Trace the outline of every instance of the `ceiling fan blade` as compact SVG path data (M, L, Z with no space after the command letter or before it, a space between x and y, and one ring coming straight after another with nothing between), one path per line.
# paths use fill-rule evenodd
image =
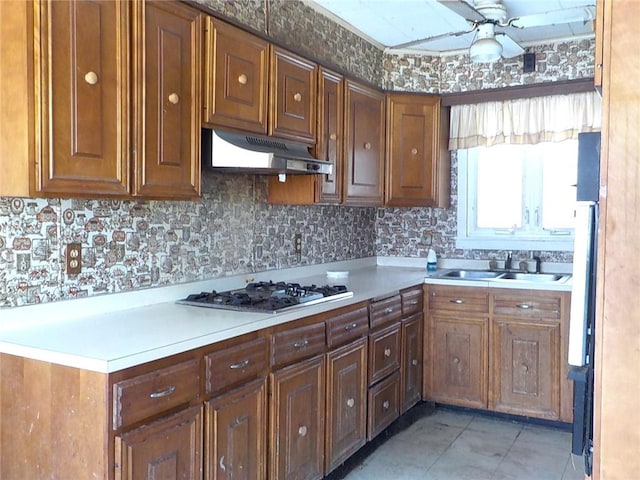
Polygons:
M525 28L541 26L546 26L570 23L579 22L587 22L595 20L595 6L583 6L545 12L537 14L533 14L510 18L507 22L509 26L517 28Z
M510 37L504 33L496 33L495 39L501 44L503 48L502 55L503 58L512 58L520 55L524 53L524 49Z
M475 28L465 31L454 32L446 33L414 40L404 43L393 46L389 48L396 49L400 49L412 47L418 45L424 44L429 42L445 38L464 35L472 32L476 29Z
M463 0L438 0L438 3L448 8L457 14L461 16L467 20L474 22L482 22L487 18L483 15L471 5Z

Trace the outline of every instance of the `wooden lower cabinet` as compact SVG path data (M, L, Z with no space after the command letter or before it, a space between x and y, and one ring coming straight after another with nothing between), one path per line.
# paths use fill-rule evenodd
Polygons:
M405 412L420 400L422 392L422 369L423 353L422 330L422 313L417 313L402 320L401 331L401 359L400 412L401 414Z
M158 479L169 480L193 480L202 479L202 406L198 405L182 411L115 437L115 480L154 480Z
M267 424L266 420L267 408L266 379L260 379L205 403L205 480L229 480L233 479L262 480L266 479L266 444Z
M555 420L560 418L560 366L558 361L560 357L560 325L556 323L532 322L521 322L508 319L494 318L492 324L492 384L489 408L496 411Z
M368 397L368 405L369 409L368 418L368 432L367 436L368 440L372 440L394 421L399 417L400 407L400 376L397 370L386 378L375 385L369 388Z
M325 474L329 473L366 443L367 393L367 338L362 338L328 353L327 358L327 404L325 446Z
M288 480L309 480L322 478L324 471L324 430L325 394L325 355L323 354L270 373L270 392L269 479Z
M431 397L434 401L475 408L487 408L488 324L488 317L472 317L458 318L435 315L432 318L432 363L433 373Z

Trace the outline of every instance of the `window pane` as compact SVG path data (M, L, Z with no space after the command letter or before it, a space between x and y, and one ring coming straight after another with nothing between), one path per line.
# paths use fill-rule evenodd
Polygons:
M542 201L542 227L546 229L566 229L573 228L573 213L575 208L577 172L577 140L568 140L564 142L553 144L551 149L547 146L543 160L543 171L542 186L543 190Z
M477 228L485 228L504 229L514 227L519 229L522 225L522 206L523 196L522 187L523 163L521 159L513 155L513 150L510 145L502 145L489 148L479 148L478 154L477 187Z

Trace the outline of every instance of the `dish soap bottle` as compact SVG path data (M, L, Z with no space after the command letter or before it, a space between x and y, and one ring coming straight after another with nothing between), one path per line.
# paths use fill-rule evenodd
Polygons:
M436 254L434 250L430 248L428 251L427 260L427 272L430 273L435 272L437 269L437 259Z

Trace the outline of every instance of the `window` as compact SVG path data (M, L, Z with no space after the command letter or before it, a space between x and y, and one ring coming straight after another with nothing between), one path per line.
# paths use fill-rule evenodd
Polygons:
M573 250L573 216L575 205L575 185L577 177L577 140L566 140L558 143L553 142L530 145L501 144L489 147L476 147L465 150L458 150L458 235L456 244L458 248Z

